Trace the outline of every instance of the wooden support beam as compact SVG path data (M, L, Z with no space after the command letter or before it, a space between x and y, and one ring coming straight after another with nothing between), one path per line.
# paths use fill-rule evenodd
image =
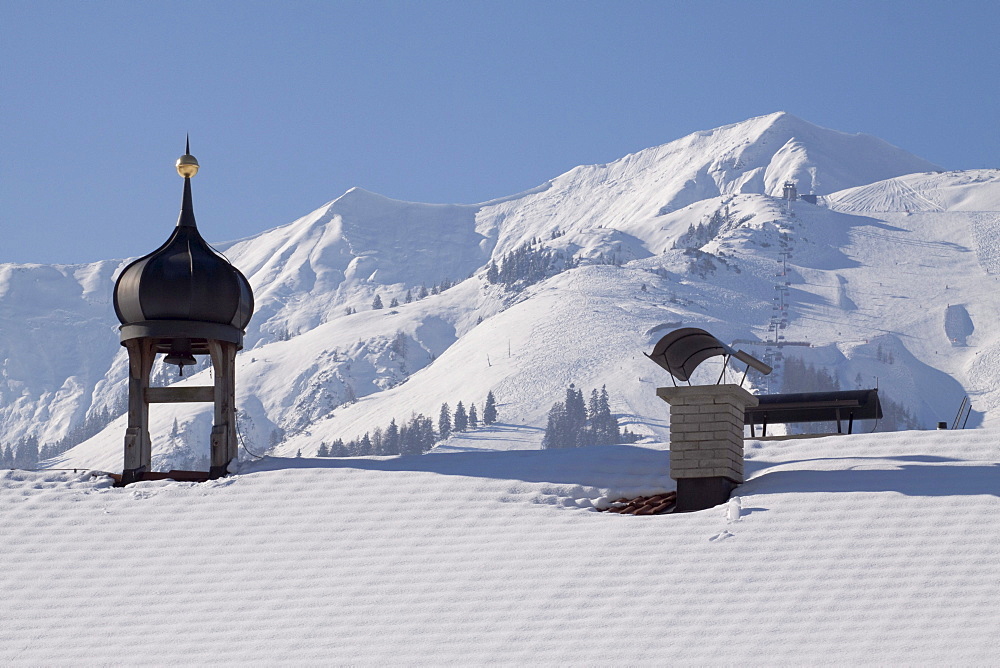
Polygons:
M210 473L213 478L225 475L230 462L238 457L237 445L235 392L235 359L238 345L230 342L210 339L208 343L214 370L214 395L215 413L211 444L211 464Z
M145 400L145 392L149 384L149 377L155 356L155 342L150 339L134 339L125 342L129 358L128 424L124 445L124 472L132 472L130 476L140 475L144 471L149 471L151 466L151 444L148 429L149 418L148 404Z
M150 387L145 389L145 398L147 403L156 403L213 402L215 398L215 386L186 386L184 387Z
M119 484L124 485L143 479L144 475L151 473L151 442L149 432L149 404L154 403L178 403L195 402L214 403L214 423L210 442L211 450L209 478L216 478L227 475L229 466L238 456L238 442L236 424L235 381L235 360L239 344L231 341L208 339L206 348L211 356L214 373L214 385L208 386L149 387L149 377L156 355L157 337L140 337L124 341L129 357L128 425L124 445L124 468Z

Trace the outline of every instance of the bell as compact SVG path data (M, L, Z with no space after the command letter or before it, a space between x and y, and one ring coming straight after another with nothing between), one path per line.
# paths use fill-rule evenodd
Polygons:
M190 339L172 339L170 351L164 361L167 364L177 365L179 368L179 375L183 377L183 370L184 366L196 365L197 361L192 354Z

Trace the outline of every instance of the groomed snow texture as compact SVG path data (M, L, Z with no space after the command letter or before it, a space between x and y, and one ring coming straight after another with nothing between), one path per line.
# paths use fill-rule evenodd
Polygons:
M92 470L121 471L127 365L109 299L120 260L74 266L0 265L0 445L32 436L48 448L47 471L0 470L0 665L338 665L995 664L1000 649L1000 170L946 171L873 137L840 133L780 112L692 135L601 165L580 166L528 192L476 205L404 203L356 188L290 224L221 247L252 283L258 307L236 365L241 455L234 476L208 483L142 482L120 490ZM877 424L855 424L855 436L747 444L748 481L722 506L692 514L640 517L595 512L616 500L669 492L669 409L654 393L670 379L644 356L667 330L698 326L774 365L774 374L746 381L755 393L878 386L887 415ZM443 403L482 406L488 392L495 393L500 422L453 435L420 456L318 458L321 447L424 415L436 420ZM571 383L586 392L606 385L615 418L642 439L637 444L540 451L548 411ZM154 470L206 468L212 406L171 404L151 410ZM553 260L545 276L506 285L491 282L489 269L517 250ZM202 363L181 380L157 363L153 384L209 385L212 371ZM930 431L940 420L949 423L970 397L969 431ZM778 198L787 179L818 199L790 204ZM698 382L715 382L720 367L706 363Z
M727 504L692 514L641 517L600 514L591 508L621 494L641 494L670 489L669 453L660 447L611 446L565 451L456 452L384 459L266 459L224 480L202 484L160 481L112 489L108 479L62 472L0 474L0 663L22 665L208 665L231 664L477 665L854 664L992 664L997 660L1000 634L1000 462L995 431L916 432L748 444L750 478Z

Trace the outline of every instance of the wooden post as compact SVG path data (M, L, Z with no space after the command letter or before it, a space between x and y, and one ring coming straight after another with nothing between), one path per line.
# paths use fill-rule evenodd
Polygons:
M125 342L129 358L128 424L124 444L124 468L122 476L122 485L141 480L143 474L151 469L151 442L148 429L149 415L145 392L149 385L149 377L155 356L154 347L155 341L147 338L131 339Z
M214 402L214 424L211 435L210 478L217 478L227 475L229 464L238 458L238 445L236 427L235 381L235 359L239 344L227 341L208 339L208 346L214 369L214 386L154 387L149 387L149 379L156 353L156 338L141 337L124 341L129 357L129 386L128 423L124 445L124 468L120 485L124 486L142 479L151 469L151 440L149 432L149 403Z
M238 455L236 427L235 384L235 359L238 345L231 342L215 340L209 340L208 344L214 369L214 397L215 413L211 441L211 467L209 473L211 479L225 476L228 472L228 466Z

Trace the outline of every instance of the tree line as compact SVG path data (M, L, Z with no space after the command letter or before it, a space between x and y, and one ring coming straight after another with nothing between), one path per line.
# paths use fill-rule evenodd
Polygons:
M813 365L795 356L790 356L784 363L782 391L788 393L835 391L842 389L838 377L827 368ZM873 429L878 432L886 432L922 428L921 420L903 404L894 400L885 393L880 392L879 397L883 412L883 416L877 423ZM821 431L824 427L823 423L803 423L793 427L805 434L811 431ZM894 360L890 351L884 354L880 344L876 356L881 363L892 364ZM866 389L860 371L855 379L856 389Z
M321 457L338 457L376 455L420 454L429 450L440 440L448 438L452 433L465 431L496 422L498 416L495 396L491 390L487 395L481 414L474 403L469 404L468 410L460 400L453 413L448 403L442 404L436 428L432 419L421 414L413 414L408 421L398 424L394 418L387 427L376 429L350 441L338 439L331 444L321 442L317 455Z
M423 283L414 293L414 289L407 289L402 303L409 304L416 300L420 300L432 295L437 295L455 286L457 283L451 279L446 277L442 282L433 286L429 290ZM385 305L380 294L375 293L371 306L372 310L379 310L385 308ZM388 306L390 308L396 308L400 306L400 301L398 297L392 297ZM357 309L353 307L349 306L345 310L346 315L357 313Z
M537 246L541 242L534 239L503 255L499 262L490 261L487 266L486 279L489 283L503 285L507 287L517 286L524 287L538 282L546 278L576 266L572 259L566 260L561 252Z
M599 393L596 388L591 391L589 405L584 400L583 392L571 384L567 389L565 400L554 404L548 414L547 423L542 443L543 449L559 449L608 444L629 443L638 441L639 435L621 429L617 419L611 412L608 392L603 385Z
M9 444L5 446L0 446L0 467L5 468L29 469L37 467L39 460L38 438L32 435L22 438L13 446Z

